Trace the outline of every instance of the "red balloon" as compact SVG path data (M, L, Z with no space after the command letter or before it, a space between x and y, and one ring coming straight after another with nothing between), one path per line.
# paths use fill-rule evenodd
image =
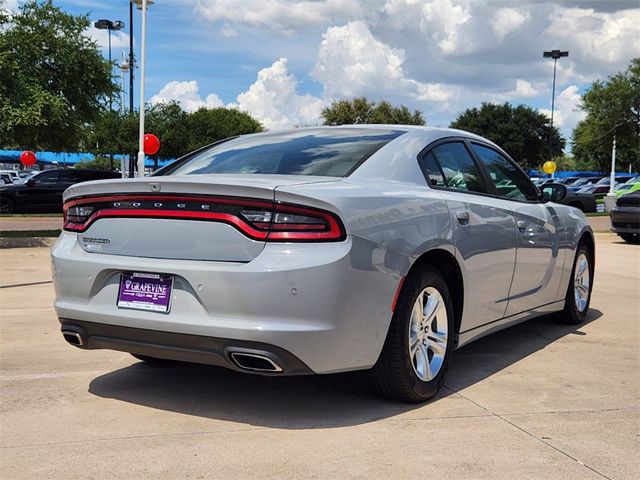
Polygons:
M23 165L28 167L31 166L35 165L37 160L36 157L35 153L31 151L23 151L20 156L20 161Z
M160 146L160 142L157 136L153 134L144 134L144 153L148 155L152 155L158 152Z

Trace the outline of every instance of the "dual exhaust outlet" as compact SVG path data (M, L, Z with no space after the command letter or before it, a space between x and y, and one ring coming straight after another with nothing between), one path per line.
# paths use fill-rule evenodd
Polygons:
M232 350L228 354L231 361L240 369L257 372L263 372L278 373L283 372L283 368L274 360L267 355L254 351L238 351L230 348L226 351ZM72 330L62 330L62 334L66 341L70 344L77 347L84 347L85 343L80 333Z

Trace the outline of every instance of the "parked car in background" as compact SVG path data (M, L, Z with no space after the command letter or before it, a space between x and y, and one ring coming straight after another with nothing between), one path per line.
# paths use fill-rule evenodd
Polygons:
M566 186L570 190L576 191L587 186L592 185L601 180L604 177L583 177Z
M571 206L577 208L583 212L597 212L597 204L595 196L593 194L587 193L574 192L566 188L566 195L560 200L556 200L556 202ZM546 187L557 184L548 184L542 187Z
M95 180L121 178L117 172L112 172L93 170L58 169L60 170L47 170L39 172L27 180L24 184L0 185L0 213L31 212L54 212L62 210L62 194L70 186L80 182Z
M639 243L640 237L640 191L620 196L616 201L616 204L610 213L611 224L612 226L611 230L619 235L625 241L631 243Z
M0 170L0 184L21 184L22 180L18 172L19 171L6 169L7 170Z
M595 200L602 199L606 195L607 195L610 189L608 185L599 185L595 184L593 185L587 186L578 190L576 193L581 194L587 194L592 195L597 199Z
M541 194L518 165L495 144L479 136L457 130L401 126L365 125L305 128L240 136L203 148L143 179L84 183L70 187L64 194L64 230L52 250L55 308L66 342L83 349L122 350L152 364L162 358L217 365L240 371L276 376L327 373L369 369L382 394L401 401L418 402L431 398L443 386L453 350L478 338L521 321L552 313L563 323L579 324L587 317L593 281L595 250L594 237L586 218L578 210L553 202L562 201L567 189L561 185L545 186Z
M635 182L627 182L623 184L617 186L615 190L615 195L618 197L640 190L640 181Z
M553 183L558 183L567 186L573 183L581 177L565 177L563 178L557 179L557 181Z

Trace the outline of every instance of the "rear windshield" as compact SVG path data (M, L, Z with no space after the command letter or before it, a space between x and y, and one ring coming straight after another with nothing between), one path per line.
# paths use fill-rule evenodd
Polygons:
M340 128L338 129L301 129L256 136L252 135L237 138L218 144L196 154L185 162L167 170L168 175L214 174L272 174L334 176L339 177L347 176L365 160L386 144L405 132L397 130Z

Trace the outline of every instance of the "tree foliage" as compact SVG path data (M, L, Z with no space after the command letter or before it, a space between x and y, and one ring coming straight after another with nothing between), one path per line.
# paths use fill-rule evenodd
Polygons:
M160 149L157 154L149 157L156 159L175 159L189 152L216 141L232 136L263 131L261 124L248 114L234 109L220 108L208 109L202 108L192 113L185 112L177 102L156 104L148 107L145 112L145 131L157 135L160 140ZM90 129L87 136L86 150L98 155L130 153L138 151L138 140L139 114L135 112L131 114L122 114L116 111L110 111L104 113Z
M502 104L482 103L481 107L468 109L461 114L451 123L451 127L471 132L486 137L500 146L508 153L525 169L532 169L537 168L545 161L562 154L565 143L557 128L551 127L549 119L545 115L530 107L524 105L512 106L509 102Z
M88 16L71 15L54 6L52 0L31 0L21 5L19 12L14 15L0 13L0 147L58 150L75 150L79 145L85 125L96 120L104 109L104 102L117 88L111 78L111 66L101 55L95 42L87 36L86 31L90 24Z
M381 101L377 103L370 101L365 97L358 97L351 100L343 100L333 101L331 105L323 110L321 114L325 125L364 124L391 124L414 125L425 125L425 120L421 112L415 109L413 113L405 106L395 107L386 101Z
M609 171L610 166L614 133L616 137L616 160L618 165L626 165L636 170L640 169L640 57L632 60L627 70L611 76L605 81L596 80L582 96L581 109L586 112L586 118L577 125L573 133L573 154L581 164L588 165L601 172Z

